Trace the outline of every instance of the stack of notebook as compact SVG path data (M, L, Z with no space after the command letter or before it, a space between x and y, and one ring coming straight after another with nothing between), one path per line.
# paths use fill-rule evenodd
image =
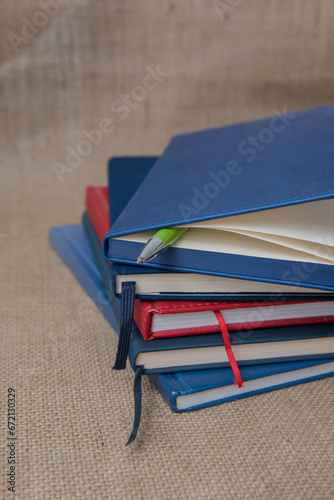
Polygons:
M143 373L148 375L174 411L191 410L331 375L334 371L334 243L331 210L334 206L334 149L329 131L334 119L334 107L325 107L299 113L178 136L173 139L161 157L114 158L109 161L109 187L87 187L83 224L50 229L50 241L94 300L103 287L102 298L97 304L121 337L114 368L124 369L127 355L135 372L135 392L140 395L140 378ZM186 226L189 230L162 255L145 264L137 265L136 261L144 243L160 227ZM258 148L245 147L250 137L268 138L271 130L271 141L258 143ZM136 416L131 441L135 436L141 419L137 396ZM287 125L274 134L272 126L274 118Z

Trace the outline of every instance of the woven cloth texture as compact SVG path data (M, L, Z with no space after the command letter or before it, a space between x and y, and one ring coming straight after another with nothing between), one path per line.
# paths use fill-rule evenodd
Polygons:
M15 498L22 499L156 499L322 499L334 497L333 452L333 382L330 378L194 412L174 415L145 376L143 382L143 416L137 441L125 449L133 418L133 373L130 367L117 373L111 371L117 346L116 335L47 241L48 227L79 222L84 208L84 186L107 184L106 161L112 155L160 154L173 134L271 115L273 110L290 111L334 103L334 3L330 0L183 0L177 1L135 0L2 0L0 4L0 96L1 155L0 178L0 342L1 417L0 498L14 498L7 488L7 389L13 386L17 395L17 469ZM104 129L95 135L96 146L81 142L94 129ZM79 156L66 157L71 150L80 150Z

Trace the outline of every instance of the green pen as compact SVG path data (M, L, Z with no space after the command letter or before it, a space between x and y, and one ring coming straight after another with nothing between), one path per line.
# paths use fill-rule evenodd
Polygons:
M162 254L165 250L175 243L185 232L188 228L165 228L159 230L153 237L148 240L138 258L137 263L139 264L147 262Z

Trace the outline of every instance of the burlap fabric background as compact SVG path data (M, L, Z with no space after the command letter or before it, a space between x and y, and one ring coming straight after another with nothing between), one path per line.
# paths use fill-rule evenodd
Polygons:
M191 413L173 414L147 379L143 383L143 416L137 443L125 448L133 417L132 369L117 374L111 370L116 348L116 335L46 240L49 226L79 222L84 206L84 189L87 184L106 184L106 160L113 155L160 154L173 134L272 114L274 108L287 111L334 103L334 41L333 34L334 6L332 0L313 1L285 0L157 1L29 0L2 0L0 7L1 43L1 221L0 225L1 291L1 498L15 496L7 490L7 389L14 386L17 396L17 459L16 498L28 499L121 498L215 498L316 499L333 498L333 379L327 379ZM84 132L111 123L102 119L113 119L114 130L104 134L100 144L82 152L76 166L66 164L66 148L81 149ZM68 166L61 176L55 174L53 161ZM121 114L118 100L133 95ZM149 81L150 90L137 87ZM156 83L146 75L155 71Z

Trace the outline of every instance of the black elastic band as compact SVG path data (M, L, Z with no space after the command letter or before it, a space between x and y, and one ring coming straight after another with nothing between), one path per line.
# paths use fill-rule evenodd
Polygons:
M132 327L134 303L135 297L135 292L136 282L122 282L121 305L121 319L119 340L118 345L118 349L115 364L113 369L120 370L125 368L129 349L130 336Z
M143 365L139 365L136 369L134 383L134 394L135 412L134 417L133 428L127 443L126 442L126 446L133 442L136 438L138 431L140 423L141 416L142 402L142 391L141 382L143 370L144 369Z

